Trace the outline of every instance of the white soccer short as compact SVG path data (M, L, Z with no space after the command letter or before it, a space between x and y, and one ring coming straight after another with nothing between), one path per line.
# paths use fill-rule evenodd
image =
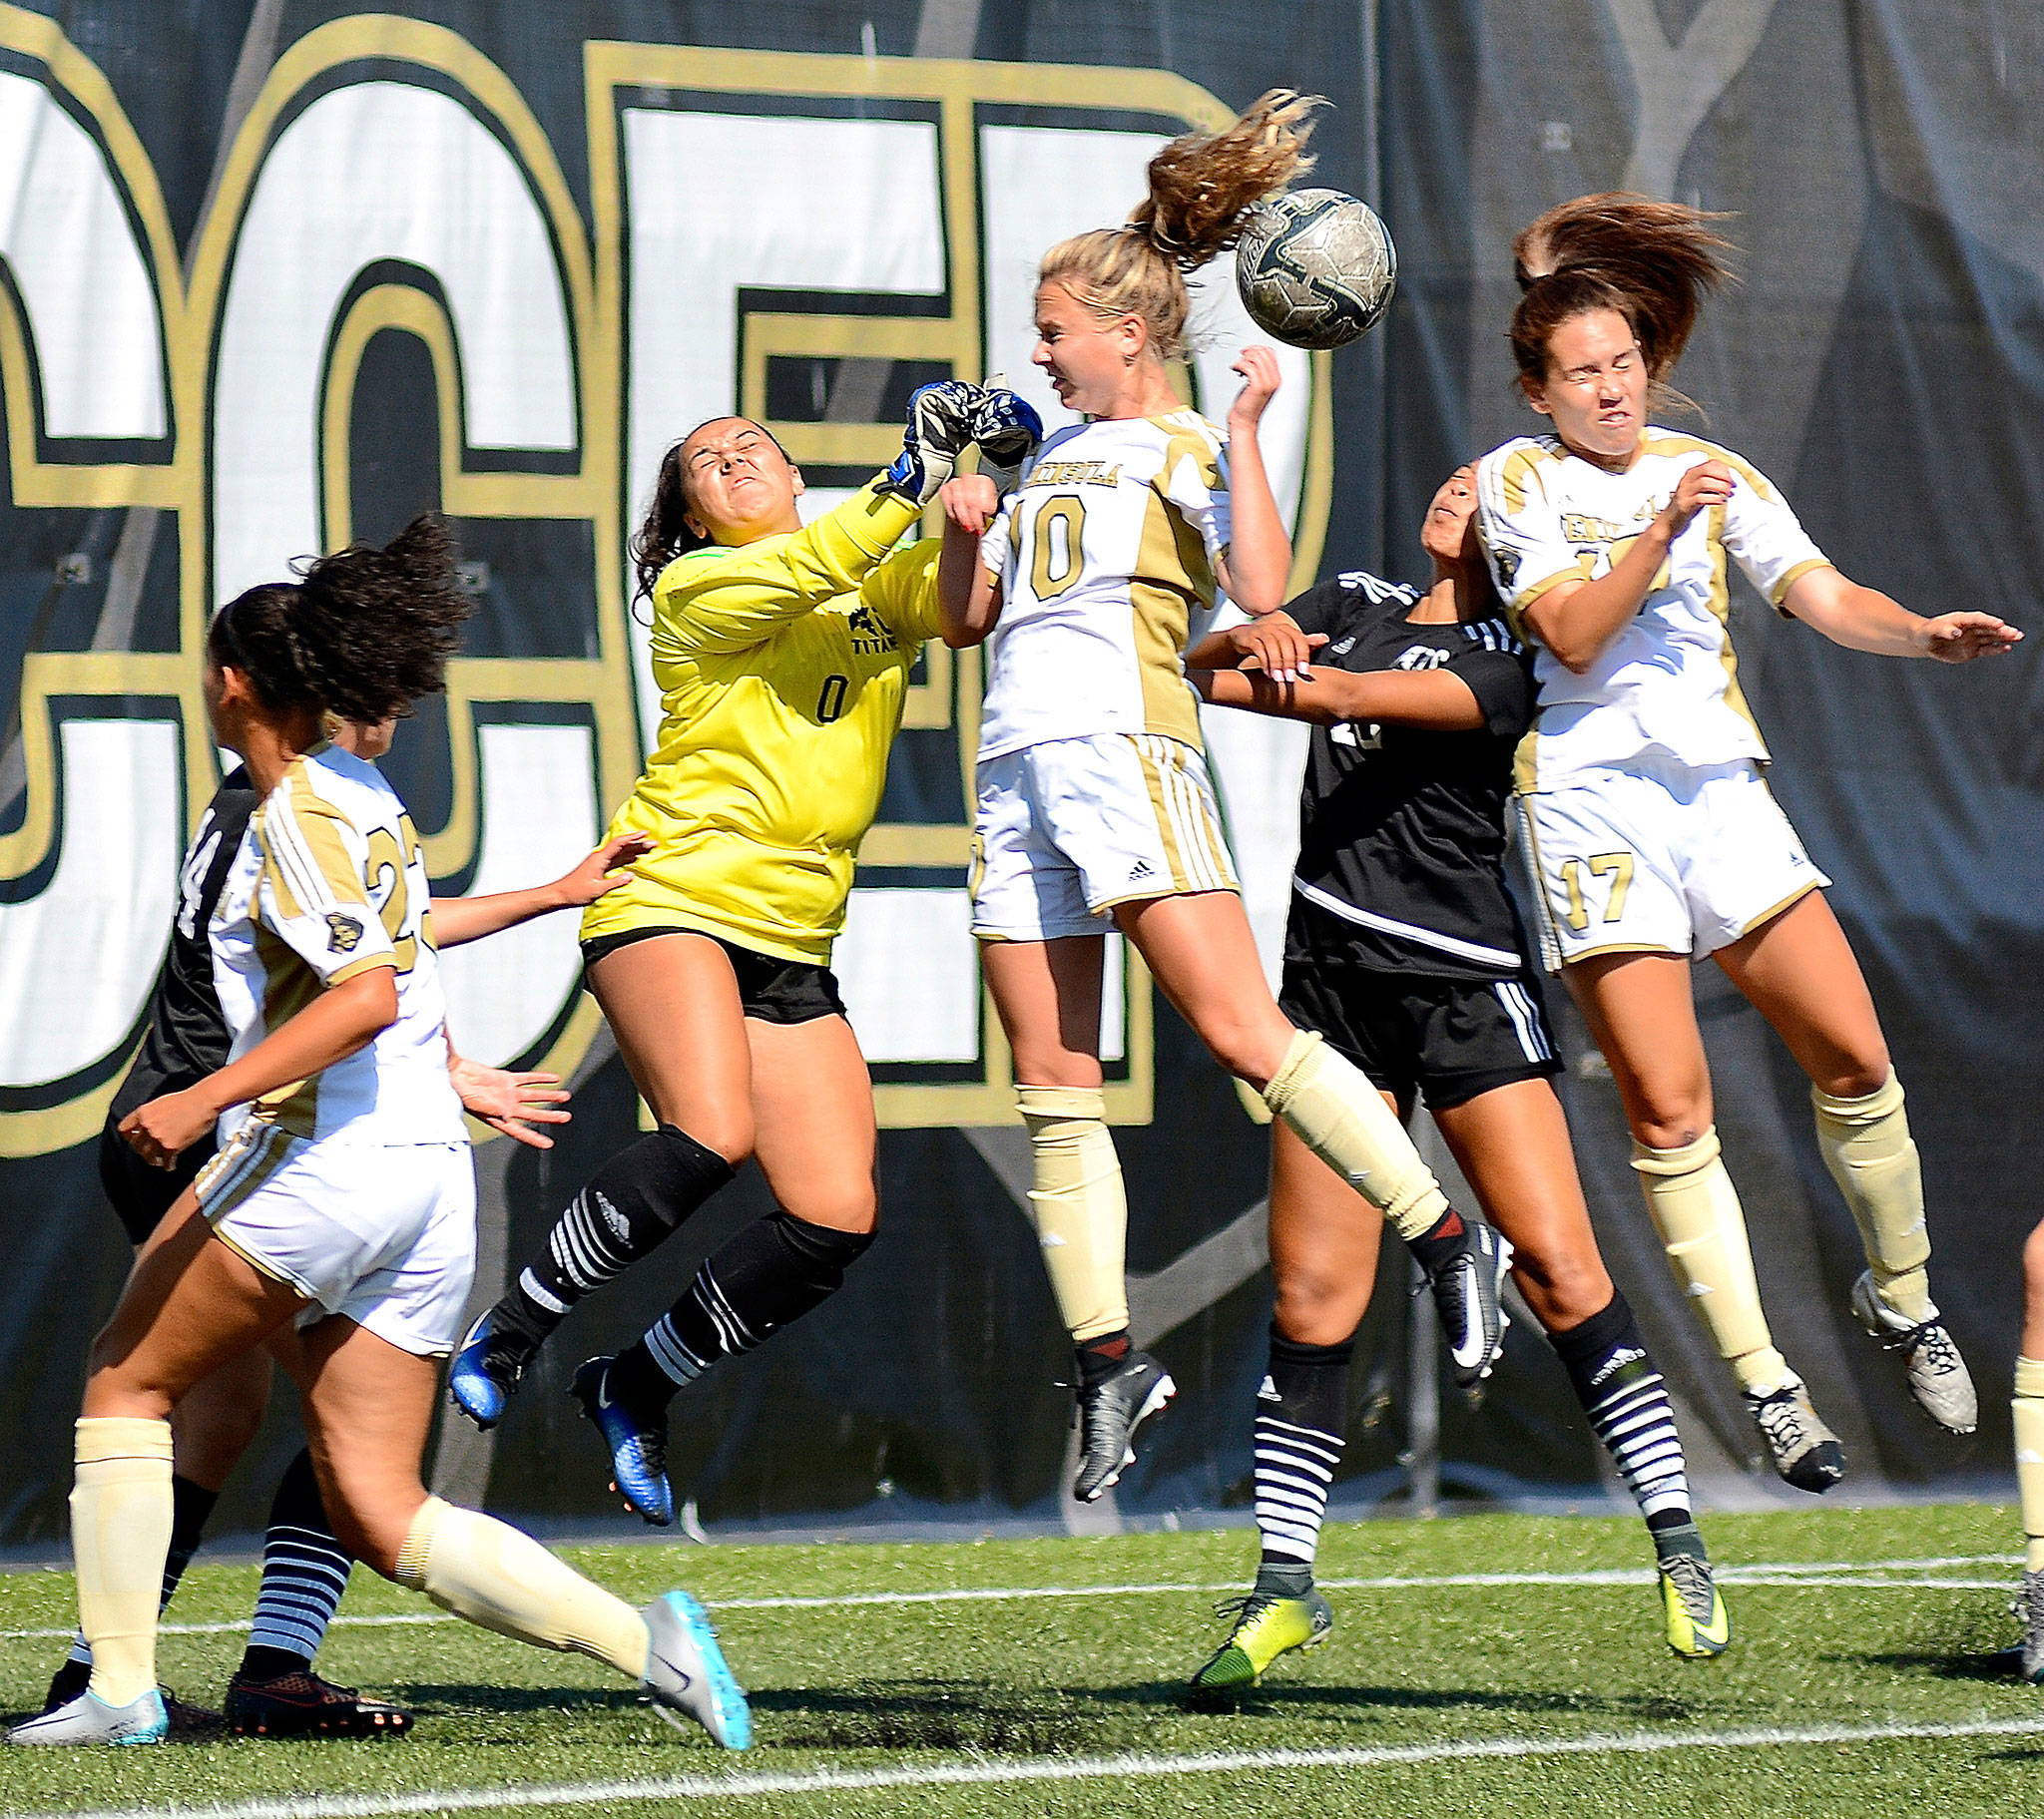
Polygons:
M1702 769L1678 765L1586 770L1566 787L1520 796L1521 831L1535 890L1543 960L1549 971L1590 956L1623 951L1662 952L1701 958L1735 942L1806 893L1827 885L1752 762Z
M328 1314L342 1314L399 1349L424 1357L448 1354L459 1336L475 1263L476 1203L472 1153L467 1142L386 1145L307 1140L255 1122L246 1125L198 1175L195 1185L201 1209L217 1235L259 1271L292 1287L314 1303L299 1318L306 1325Z
M1204 758L1195 748L1175 739L1145 734L1105 733L1036 743L980 762L974 847L972 934L985 940L1036 941L1103 933L1113 905L1163 896L1239 889Z

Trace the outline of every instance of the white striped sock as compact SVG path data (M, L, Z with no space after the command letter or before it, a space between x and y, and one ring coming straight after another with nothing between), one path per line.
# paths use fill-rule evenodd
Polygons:
M1255 1432L1256 1514L1266 1555L1312 1564L1332 1479L1344 1446L1340 1436L1288 1422L1259 1410Z

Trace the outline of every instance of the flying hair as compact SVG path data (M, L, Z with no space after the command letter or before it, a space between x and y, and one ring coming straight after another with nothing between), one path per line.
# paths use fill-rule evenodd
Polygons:
M1184 277L1237 243L1252 208L1311 170L1314 160L1303 151L1312 128L1311 113L1325 102L1286 90L1272 90L1222 132L1185 134L1159 150L1148 167L1148 194L1123 227L1087 231L1051 246L1039 265L1038 282L1060 282L1083 306L1109 321L1132 314L1143 318L1160 359L1182 358L1189 350L1190 300Z
M458 648L460 627L473 609L456 578L456 546L444 520L437 513L419 516L384 547L360 545L302 564L298 582L265 584L245 592L221 610L209 631L209 652L215 664L238 669L273 713L307 708L369 723L408 712L416 698L443 689L446 663Z
M1628 319L1638 341L1657 402L1686 402L1666 384L1698 320L1703 300L1735 275L1723 257L1735 248L1708 225L1728 217L1624 191L1582 197L1548 210L1517 236L1513 246L1515 275L1522 291L1509 331L1512 350L1521 378L1537 383L1545 380L1550 338L1565 321L1594 310L1613 309Z

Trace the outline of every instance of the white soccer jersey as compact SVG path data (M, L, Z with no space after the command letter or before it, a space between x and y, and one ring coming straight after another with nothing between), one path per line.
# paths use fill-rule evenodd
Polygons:
M398 797L373 765L339 748L324 745L297 758L255 813L210 925L216 985L232 1039L231 1061L241 1058L319 994L375 966L395 966L399 1017L363 1049L305 1081L286 1086L223 1120L223 1138L252 1119L305 1139L390 1144L466 1141L460 1107L449 1078L443 993L427 921L429 884L415 830Z
M990 680L982 708L979 755L986 759L1045 741L1111 732L1165 736L1201 748L1197 704L1181 664L1193 610L1216 600L1215 564L1231 540L1226 439L1214 425L1188 408L1155 418L1094 421L1075 426L1048 440L984 537L981 559L1002 586L1002 612L988 643Z
M1620 767L1642 755L1703 767L1767 757L1766 746L1739 687L1728 622L1727 555L1735 557L1756 589L1779 609L1792 582L1827 561L1768 480L1737 455L1706 440L1649 427L1641 456L1627 472L1615 475L1569 452L1555 435L1517 439L1484 456L1478 466L1479 532L1515 630L1526 607L1559 583L1592 580L1606 573L1670 500L1683 473L1700 462L1717 459L1731 468L1737 480L1728 504L1697 513L1672 547L1639 613L1580 676L1536 645L1537 719L1517 756L1519 790L1551 789L1586 767Z

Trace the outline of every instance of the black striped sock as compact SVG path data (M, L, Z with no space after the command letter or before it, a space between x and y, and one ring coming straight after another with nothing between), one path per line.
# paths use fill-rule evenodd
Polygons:
M1576 1327L1550 1337L1589 1419L1653 1529L1670 1529L1690 1523L1691 1505L1685 1458L1663 1377L1656 1368L1630 1308L1618 1292L1606 1309Z
M1308 1588L1328 1495L1344 1446L1347 1377L1353 1341L1331 1346L1309 1346L1285 1339L1273 1328L1269 1372L1259 1393L1255 1433L1256 1514L1263 1544L1258 1589L1300 1594Z
M305 1668L317 1651L347 1585L353 1561L330 1532L307 1450L300 1450L278 1484L264 1541L263 1569L250 1641L238 1676L260 1681Z

